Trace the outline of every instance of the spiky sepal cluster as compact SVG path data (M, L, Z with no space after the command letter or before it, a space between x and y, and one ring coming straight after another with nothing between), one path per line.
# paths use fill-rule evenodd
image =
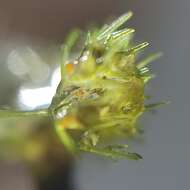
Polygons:
M158 54L149 57L138 64L136 62L136 57L139 52L149 44L147 42L136 45L132 45L131 40L134 33L134 29L128 28L121 29L121 26L132 16L131 12L123 15L111 24L107 25L100 29L95 29L87 33L85 44L81 53L75 60L69 60L69 53L80 33L77 29L70 34L62 48L62 62L61 69L62 79L58 87L55 95L49 108L50 112L55 124L56 130L61 139L64 144L70 151L81 150L99 154L115 158L122 158L139 159L142 157L135 153L129 153L126 149L126 145L109 146L110 142L130 136L137 133L136 122L139 116L144 112L145 108L144 102L145 98L144 91L144 86L152 77L147 66L148 63L159 56Z

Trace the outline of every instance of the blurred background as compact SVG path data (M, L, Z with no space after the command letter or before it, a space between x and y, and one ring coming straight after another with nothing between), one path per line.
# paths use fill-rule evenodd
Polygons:
M136 40L150 42L151 46L146 52L162 51L165 56L153 63L151 67L153 71L157 76L151 83L148 90L155 101L162 100L170 100L171 104L161 108L155 114L146 114L142 120L145 131L143 143L131 143L134 150L142 154L144 159L138 162L132 161L120 161L116 163L93 155L83 155L73 163L69 162L68 155L64 155L64 162L57 166L57 157L47 153L47 165L56 165L56 169L51 176L47 176L43 179L35 180L32 176L37 170L31 169L21 161L0 161L0 190L35 190L39 189L90 190L102 189L107 190L123 189L136 190L156 190L165 189L170 190L189 189L190 165L189 136L190 132L189 117L189 104L190 90L188 86L190 65L189 61L190 7L190 0L143 0L139 1L135 0L65 0L0 0L0 99L0 105L4 107L13 106L23 109L32 109L40 104L48 104L55 89L59 76L56 67L58 63L57 51L67 32L74 27L86 28L91 23L101 24L111 16L117 16L129 10L134 11L134 16L127 25L136 29ZM12 131L14 127L14 121L8 125ZM41 121L35 121L41 125L46 125ZM3 133L3 128L0 128L0 137ZM47 97L42 97L42 91L47 95ZM14 153L3 156L11 155L14 157ZM26 124L30 126L31 122Z

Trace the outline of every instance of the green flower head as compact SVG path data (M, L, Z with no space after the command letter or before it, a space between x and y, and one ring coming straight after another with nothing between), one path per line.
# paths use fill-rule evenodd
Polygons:
M145 102L144 88L146 84L152 77L147 66L148 63L159 56L159 54L151 56L137 64L136 59L138 54L149 44L145 42L134 46L131 40L136 30L129 28L121 28L126 21L131 18L133 13L129 12L120 17L112 23L99 29L95 28L87 33L85 43L79 56L72 60L69 59L69 53L72 47L80 35L80 31L74 30L68 37L62 49L62 58L61 69L62 79L58 87L49 109L59 136L64 144L69 150L74 151L78 149L114 157L124 157L136 159L142 158L137 154L125 152L126 146L111 146L103 147L101 146L111 141L120 139L128 136L135 135L138 131L136 127L136 122L139 117L145 110L144 100Z
M148 46L147 42L136 44L132 43L135 30L131 28L123 28L124 23L131 18L132 13L128 12L120 17L110 24L106 24L101 29L93 28L85 34L79 30L73 30L66 39L64 44L61 48L61 79L51 103L47 109L28 111L22 111L0 110L0 117L25 116L45 116L51 118L57 133L61 141L67 150L74 154L79 151L89 152L110 157L114 159L123 158L134 159L136 160L142 158L139 154L129 152L126 145L119 145L115 143L140 133L137 124L137 120L145 111L160 105L163 103L145 105L146 96L144 90L147 83L153 76L150 72L148 66L149 63L160 56L161 54L157 54L151 55L139 62L137 58L139 54ZM78 47L84 38L83 43L78 54L71 52L73 47Z

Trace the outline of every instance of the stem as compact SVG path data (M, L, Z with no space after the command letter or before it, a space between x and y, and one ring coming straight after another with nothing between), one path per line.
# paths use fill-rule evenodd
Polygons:
M34 116L47 117L49 115L48 110L49 109L43 109L31 111L20 111L12 110L0 109L0 118L4 118L17 117L28 117L32 116L30 117Z

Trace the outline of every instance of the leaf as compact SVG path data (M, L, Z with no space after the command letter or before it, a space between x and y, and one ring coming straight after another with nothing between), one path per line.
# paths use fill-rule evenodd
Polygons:
M148 67L144 67L140 69L139 70L139 74L142 76L146 76L150 71Z
M76 29L71 32L70 33L66 39L64 45L61 46L61 76L63 77L65 73L65 63L68 61L70 52L72 48L76 42L80 34L80 30Z
M119 144L115 145L110 145L106 147L109 148L113 150L115 149L116 150L124 149L128 148L128 145L126 144Z
M159 107L163 105L169 104L171 102L169 101L164 101L162 102L154 103L146 105L145 106L145 110L148 111Z
M125 147L121 145L118 145L118 147L114 145L115 146L109 146L101 148L93 147L83 145L79 147L81 151L88 152L100 155L102 156L109 157L115 160L120 159L124 159L137 160L142 159L142 156L136 153L134 153L128 152L124 150Z
M130 54L135 53L143 49L149 45L149 43L148 42L144 42L136 46L126 50L119 51L118 53L129 55Z
M114 32L110 35L107 35L109 36L105 39L104 44L110 43L111 46L112 44L112 43L119 39L124 38L125 38L131 34L135 32L135 30L131 28L128 28ZM127 39L128 41L130 40L128 39Z
M154 54L148 57L142 61L138 64L137 63L137 68L140 69L147 66L148 64L155 60L159 58L163 55L160 51L159 53Z
M76 151L76 147L75 143L73 139L66 131L66 130L61 126L57 124L59 123L55 122L54 121L55 125L56 132L64 146L65 146L66 149L72 153L74 153Z
M122 25L128 20L132 17L133 13L131 12L129 12L121 16L109 25L104 27L103 28L99 33L101 33L97 36L97 40L101 40L107 36L108 35L109 35L117 29Z
M135 30L131 28L125 28L127 29L120 30L113 33L112 34L112 38L115 39L116 39L122 36L125 36L131 33L135 32Z
M145 76L142 77L145 84L149 82L151 79L155 78L155 75L153 74L147 74L149 75Z

